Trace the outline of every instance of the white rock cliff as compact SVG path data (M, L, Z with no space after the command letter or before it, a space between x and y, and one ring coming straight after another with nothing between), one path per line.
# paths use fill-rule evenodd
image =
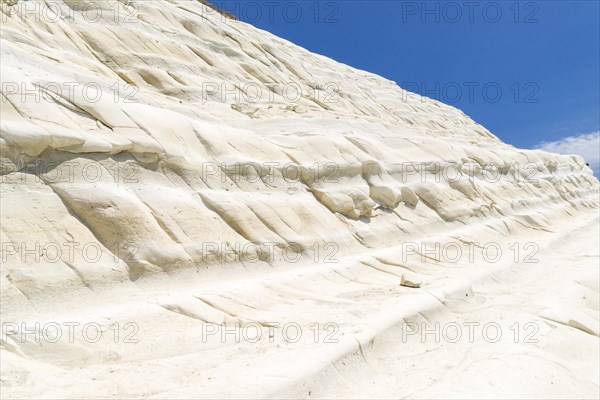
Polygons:
M143 397L167 398L356 397L594 397L598 391L598 181L580 157L517 149L503 142L457 109L403 90L393 82L315 54L244 23L228 19L197 1L78 1L1 3L1 237L2 393L7 398L74 398ZM503 333L498 342L476 333L473 341L424 340L406 327L467 326L469 322L498 325ZM252 330L263 334L255 343L246 336ZM536 343L522 340L534 330Z

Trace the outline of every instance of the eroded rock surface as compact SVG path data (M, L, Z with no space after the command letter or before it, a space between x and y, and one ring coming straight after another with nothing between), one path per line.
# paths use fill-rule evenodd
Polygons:
M2 3L1 230L2 252L1 289L4 322L95 321L105 328L115 321L136 323L142 339L139 344L92 344L84 340L41 347L10 335L2 339L3 391L11 397L100 397L141 395L163 397L258 397L273 393L306 394L298 382L362 347L377 333L424 308L447 305L421 289L448 291L454 278L464 283L486 260L440 264L440 260L405 261L401 256L403 243L428 241L468 243L494 241L508 248L516 237L549 246L567 223L575 229L598 215L598 181L580 157L517 149L506 144L457 109L402 90L394 82L311 53L284 40L240 22L228 20L195 1L106 1L88 3L102 17L92 24L78 1L56 1L63 15L37 19L27 7L44 7L45 2ZM308 330L313 322L335 322L346 340L334 347L323 344L266 344L257 352L256 345L197 341L203 324L258 322L262 327L273 321L294 322ZM590 288L594 304L583 306L585 315L571 320L568 311L546 310L536 320L564 324L597 336L598 286ZM584 396L597 387L598 380L582 378L577 392ZM237 371L249 369L256 379L242 385ZM280 367L292 356L304 360L297 369ZM216 361L221 358L234 375L229 379ZM265 372L268 366L279 365L280 377ZM548 393L549 387L534 387L533 393ZM384 305L403 311L388 314ZM317 361L307 348L321 353Z

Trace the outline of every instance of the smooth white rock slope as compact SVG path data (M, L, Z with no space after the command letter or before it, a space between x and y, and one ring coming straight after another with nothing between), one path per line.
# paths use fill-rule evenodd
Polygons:
M1 292L2 341L0 345L2 398L219 398L308 397L377 398L597 397L599 388L598 182L582 158L513 148L453 107L404 91L393 82L315 54L242 22L228 20L195 0L93 2L68 1L2 3L1 52ZM434 330L437 325L463 328L463 338L454 343L446 337L407 335L408 325ZM50 5L63 14L36 18L34 8ZM471 341L465 323L480 323ZM503 334L496 342L489 340L498 326ZM53 342L56 325L62 327L62 337ZM484 324L493 324L486 337L480 332ZM102 18L90 22L91 9Z

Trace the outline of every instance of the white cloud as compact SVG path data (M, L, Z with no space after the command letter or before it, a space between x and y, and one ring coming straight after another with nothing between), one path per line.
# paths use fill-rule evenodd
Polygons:
M536 149L567 155L572 155L574 154L582 156L590 166L596 176L600 176L600 130L592 133L566 137L556 141L548 142L543 142L537 145Z

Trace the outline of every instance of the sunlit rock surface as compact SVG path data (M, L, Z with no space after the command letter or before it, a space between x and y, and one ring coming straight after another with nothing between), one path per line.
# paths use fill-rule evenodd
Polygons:
M457 109L400 89L394 82L314 54L252 26L225 18L197 1L73 1L2 3L1 228L2 395L8 398L64 398L153 397L157 398L368 397L596 397L598 392L598 181L580 157L517 149L505 143ZM438 322L442 336L421 336L423 327L435 331ZM455 324L463 328L461 340L454 339ZM479 324L469 338L469 324Z

